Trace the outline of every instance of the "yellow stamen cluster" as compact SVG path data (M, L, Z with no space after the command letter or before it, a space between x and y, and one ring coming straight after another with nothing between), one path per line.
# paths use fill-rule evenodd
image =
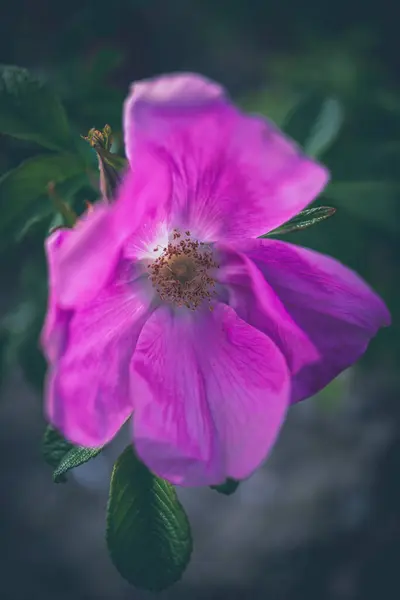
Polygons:
M209 245L191 239L191 231L186 231L184 237L176 228L173 232L172 239L163 250L162 254L149 265L149 276L151 281L162 300L180 307L184 306L192 310L196 309L205 299L210 303L214 291L212 289L215 285L214 279L209 275L208 270L214 268L218 268ZM158 253L158 247L153 250Z

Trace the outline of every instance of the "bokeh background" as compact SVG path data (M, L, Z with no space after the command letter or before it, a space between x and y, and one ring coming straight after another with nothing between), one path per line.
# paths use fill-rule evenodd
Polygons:
M400 598L400 459L399 342L400 114L398 22L392 0L377 3L349 0L326 4L312 0L277 2L262 0L132 0L94 1L15 0L2 4L0 15L0 63L23 65L48 80L61 97L78 136L109 122L116 134L115 150L120 152L121 108L130 81L167 71L194 70L223 82L244 108L268 115L300 142L326 99L336 107L331 119L342 124L337 137L321 158L331 170L335 188L319 202L337 207L336 216L304 232L290 234L290 240L333 255L361 273L385 299L393 315L394 326L379 333L362 360L315 397L291 409L287 423L267 464L228 498L208 489L179 491L191 520L195 544L192 561L181 582L159 596L166 599L379 600ZM44 425L40 395L45 365L36 345L47 297L42 242L47 219L26 223L33 215L28 213L15 231L0 227L0 353L1 357L0 442L1 485L0 506L0 599L5 600L116 600L149 598L153 595L135 590L122 581L108 559L104 539L104 521L110 472L115 458L128 441L125 431L103 455L76 470L67 485L55 485L39 451ZM0 175L40 151L36 145L0 136ZM96 197L89 180L74 198L76 206ZM9 208L3 197L1 221Z

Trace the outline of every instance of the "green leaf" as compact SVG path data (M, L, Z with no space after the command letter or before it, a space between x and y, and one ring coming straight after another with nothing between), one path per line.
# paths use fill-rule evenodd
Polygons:
M65 150L72 149L73 144L66 114L58 97L47 85L24 68L14 66L0 65L0 132L22 139L36 142L41 145L54 150Z
M58 227L63 227L67 225L63 216L58 212L54 213L55 205L48 197L42 196L36 204L35 202L36 210L32 211L32 216L28 217L31 211L26 211L25 218L21 219L21 224L19 228L17 226L14 237L14 240L18 243L22 241L27 237L32 234L43 231L42 237L46 236L48 231ZM54 192L60 200L72 202L75 195L83 188L89 185L87 174L83 172L73 177L55 185Z
M42 444L42 454L47 464L49 464L53 469L57 468L61 461L74 446L69 442L55 429L51 426L48 426L43 437ZM67 482L65 474L59 476L59 482Z
M305 95L289 116L284 127L285 132L302 146L307 154L316 157L320 157L333 143L339 134L343 121L343 109L342 105L337 98L332 97L328 97L318 92Z
M336 212L336 208L330 207L322 206L304 210L283 225L272 231L259 237L262 238L266 238L272 235L281 235L296 231L302 230L320 222L332 216Z
M32 216L33 212L48 204L51 208L51 203L48 197L48 185L52 182L56 184L69 181L84 173L84 166L80 158L72 154L49 154L36 156L22 163L16 168L0 177L0 199L1 229L7 229L11 226L16 225L21 226L21 222L27 221Z
M399 221L397 217L400 198L400 186L399 182L385 181L340 181L330 183L323 193L326 198L335 201L341 208L354 216L392 233L397 233L400 228Z
M55 483L62 482L65 478L67 472L83 464L96 457L102 451L103 447L95 448L87 448L79 446L73 446L61 459L59 464L53 474L53 479Z
M102 451L102 447L94 449L85 448L80 446L76 446L67 441L54 427L48 426L45 432L42 443L42 453L45 460L54 469L53 478L55 483L58 483L67 481L66 472L87 462L98 455Z
M304 148L305 152L310 156L319 157L331 146L338 135L344 119L342 104L335 98L330 98L326 98L321 107L320 112L311 130L310 134L305 143Z
M122 577L138 588L156 591L160 591L172 585L180 579L189 562L192 550L192 542L189 521L172 485L151 473L136 457L130 445L118 458L112 473L108 506L106 539L112 561Z
M240 481L238 481L228 478L224 483L219 485L211 486L210 487L215 490L219 493L226 495L231 495L236 492L236 491L240 484Z

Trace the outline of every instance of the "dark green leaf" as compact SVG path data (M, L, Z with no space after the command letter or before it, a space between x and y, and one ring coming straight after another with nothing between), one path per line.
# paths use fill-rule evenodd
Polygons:
M266 238L273 235L280 235L302 230L328 218L336 212L336 208L331 207L322 206L304 210L295 217L276 229L264 235L260 236L260 238Z
M25 218L21 219L22 223L19 229L15 223L16 229L14 239L18 243L22 241L31 234L35 235L36 232L44 232L42 238L46 236L48 231L58 227L62 227L68 225L65 220L59 212L54 213L55 207L47 195L39 198L35 204L36 210L24 212ZM72 201L76 193L83 188L88 186L88 179L87 174L83 172L54 186L54 192L58 198L68 202ZM32 216L26 218L31 212Z
M343 121L343 109L341 104L337 98L329 97L317 92L313 92L302 99L292 112L288 119L284 128L286 133L300 144L304 148L306 153L319 158L334 142L341 128Z
M58 97L48 86L25 69L14 66L0 65L0 132L22 139L33 141L41 145L54 150L65 150L72 149L73 145L71 137L67 118L63 107Z
M24 162L15 169L7 173L0 178L0 199L1 229L7 229L14 224L20 224L26 214L26 222L32 215L32 210L38 210L48 204L51 208L51 203L48 197L48 186L52 181L55 185L64 182L69 182L84 174L84 166L79 158L71 154L38 155Z
M70 450L63 456L59 464L52 475L55 483L63 481L67 472L83 464L96 457L101 452L103 447L95 448L86 448L79 446L72 446Z
M54 469L53 478L56 484L67 480L66 473L70 470L87 462L96 456L101 452L102 448L91 449L73 445L69 442L55 429L51 426L48 426L43 437L42 448L42 453L46 462Z
M231 495L236 491L240 484L240 482L232 479L228 478L224 483L219 485L211 486L210 487L220 493L226 495Z
M42 442L42 454L47 464L49 464L53 469L57 468L61 461L74 446L69 442L55 429L51 426L47 426ZM65 482L67 479L65 475L60 475L59 482Z
M138 588L156 591L162 590L170 586L180 579L189 562L192 550L192 542L189 522L173 486L150 472L135 456L132 448L128 447L119 457L113 469L108 506L106 538L111 559L122 577Z

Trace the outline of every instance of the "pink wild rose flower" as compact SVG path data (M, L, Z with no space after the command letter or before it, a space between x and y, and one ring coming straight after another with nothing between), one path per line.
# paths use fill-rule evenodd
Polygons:
M41 341L49 364L46 392L46 411L49 421L74 443L92 448L108 443L131 415L134 447L145 464L156 474L178 485L193 486L221 483L228 477L240 480L249 476L264 460L273 446L289 405L316 393L363 354L370 340L391 318L383 302L356 274L332 258L286 242L257 237L281 225L305 208L321 192L329 177L326 169L302 154L298 147L265 119L245 115L232 104L220 86L196 74L173 74L134 84L124 107L125 146L131 169L125 175L113 205L100 201L72 229L55 231L46 242L49 271L49 303Z

